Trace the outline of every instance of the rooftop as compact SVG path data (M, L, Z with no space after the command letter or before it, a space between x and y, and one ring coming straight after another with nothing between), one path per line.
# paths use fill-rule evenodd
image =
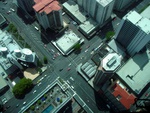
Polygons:
M79 27L81 30L82 31L86 34L88 34L95 29L98 25L96 21L95 21L91 18L89 18L88 14L77 4L73 1L71 0L69 0L63 4L63 6L77 21L78 24L79 22Z
M124 19L126 19L137 26L141 28L145 33L149 34L150 32L150 20L147 18L142 17L142 16L135 11L130 11L125 17L124 15Z
M146 18L150 19L150 15L149 14L150 10L150 6L148 6L140 15L145 18Z
M127 61L125 65L124 65L116 72L121 79L136 93L139 94L142 90L150 81L149 73L150 61L150 57L148 49L145 53L141 54L137 54L132 58L131 58Z
M110 53L102 60L101 64L102 62L102 67L107 71L115 71L115 70L119 65L120 67L121 62L121 58L122 60L121 56L116 53Z
M47 14L51 13L53 11L57 11L61 9L61 6L60 6L58 1L54 0L34 0L35 4L33 7L35 11L40 13L45 12Z
M103 6L107 6L109 3L113 1L114 0L97 0L97 2Z
M66 53L71 49L78 43L79 43L80 39L73 31L69 30L70 31L66 31L64 35L56 41L56 45L65 53Z
M123 85L123 84L119 82L121 81L118 81L115 83L116 84L112 86L112 91L113 89L112 93L116 98L116 99L122 103L126 109L130 109L131 106L134 102L136 97L132 94L128 93L126 89Z

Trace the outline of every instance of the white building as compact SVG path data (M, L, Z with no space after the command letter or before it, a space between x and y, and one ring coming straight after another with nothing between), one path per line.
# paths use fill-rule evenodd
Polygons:
M33 7L35 11L36 15L37 18L41 26L46 30L48 28L55 29L59 28L63 26L62 14L62 10L61 6L60 6L58 1L54 0L34 0L35 4Z
M115 1L116 0L73 0L77 2L76 3L84 9L88 14L90 16L96 20L100 25L104 23L108 18L110 18L112 11Z
M82 39L78 37L73 31L69 30L70 31L66 31L64 35L54 42L52 40L52 42L56 47L63 55L67 55L74 50L74 46L77 44L79 44L83 42L85 40L80 40Z
M146 18L143 18L141 15L134 11L129 12L126 16L124 16L116 33L116 34L115 38L118 43L123 47L125 48L128 54L132 56L136 53L137 53L141 50L142 50L145 45L149 42L150 38L150 20Z
M110 18L113 8L115 1L116 0L97 0L97 3L95 9L95 13L94 17L97 22L101 25L102 24L107 20Z
M22 49L16 42L17 41L13 40L12 36L8 33L5 30L4 32L0 30L0 64L7 73L8 74L13 73L11 72L16 70L14 69L23 69L22 65L23 66L29 67L34 65L35 67L37 64L37 59L38 61L36 54L29 49L25 48Z

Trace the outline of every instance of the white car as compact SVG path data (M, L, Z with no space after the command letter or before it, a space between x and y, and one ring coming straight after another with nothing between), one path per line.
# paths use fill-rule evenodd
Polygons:
M12 8L9 9L14 12L15 10Z
M72 89L74 89L74 86L71 86Z
M67 79L67 83L70 84L70 83Z
M73 77L70 77L71 80L74 81Z
M35 91L34 89L33 94L36 93L36 89Z
M43 83L39 82L41 83L38 83L38 87L39 86Z
M23 102L23 105L27 104L25 103L27 102Z

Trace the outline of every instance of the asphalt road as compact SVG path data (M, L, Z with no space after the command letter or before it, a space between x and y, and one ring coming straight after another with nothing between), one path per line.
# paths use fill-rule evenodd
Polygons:
M23 36L25 40L38 55L40 57L47 56L48 59L50 63L47 65L51 66L49 68L43 75L48 75L40 82L43 83L39 86L35 86L33 90L28 94L26 95L24 99L20 100L13 98L6 104L6 106L10 105L11 107L6 111L9 113L15 113L20 110L23 106L22 102L23 103L25 101L28 103L40 92L52 81L56 79L59 76L63 78L65 80L70 80L70 76L73 76L74 80L76 81L71 84L75 87L75 90L77 93L93 111L98 113L99 111L96 106L96 104L94 98L94 92L93 90L80 75L79 76L76 71L76 67L81 61L82 63L81 58L83 56L87 56L88 59L90 55L90 53L89 55L90 50L87 52L83 52L87 49L86 46L90 45L89 50L92 46L92 43L95 47L97 45L93 42L98 42L99 37L96 37L90 41L89 41L85 39L85 43L82 47L81 53L79 54L72 53L72 54L67 57L61 56L63 55L58 56L55 60L52 60L53 55L52 57L51 51L50 53L49 50L52 49L56 52L54 53L58 52L53 46L51 43L47 44L45 48L44 45L45 45L41 40L41 33L35 30L33 25L27 25L19 18L15 12L12 12L9 14L6 13L11 6L11 4L7 4L6 6L5 4L5 9L2 13L8 20L16 25L19 30L21 35ZM79 36L83 37L82 34L78 32L76 28L72 25L69 26L71 26L70 28L74 30ZM69 67L72 69L69 71L67 71L67 68ZM38 77L36 81L42 77L41 75L40 77ZM33 91L36 90L37 92L33 94ZM14 106L18 104L19 104L19 107ZM68 66L66 65L70 64L71 62L71 66ZM58 70L62 69L63 67L63 69L61 72ZM87 54L88 52L88 56Z
M95 113L100 113L103 111L99 111L96 104L96 100L95 96L94 91L89 85L76 71L76 66L81 63L91 58L92 57L90 53L91 53L92 49L98 46L101 42L102 41L100 37L98 36L93 37L92 39L88 40L77 30L77 26L70 24L69 27L71 29L79 36L85 40L84 44L81 47L82 49L80 53L76 53L74 52L72 53L68 56L67 57L60 55L57 58L53 59L53 55L59 52L51 43L47 43L45 47L45 43L42 42L42 38L46 38L48 37L43 37L39 31L35 30L34 25L32 24L25 24L19 16L14 12L12 12L9 14L6 13L10 7L14 7L14 6L11 2L4 6L4 4L0 4L0 7L4 7L4 10L0 9L1 13L11 22L15 24L19 30L21 35L23 36L25 40L37 54L40 58L41 59L45 56L48 58L49 62L47 71L45 72L34 81L36 83L41 77L45 78L41 81L41 86L36 85L31 92L30 92L26 95L24 99L18 100L20 99L13 98L5 105L7 106L8 105L12 106L5 112L10 113L17 113L23 106L22 102L26 101L28 103L32 100L33 100L36 95L40 92L47 87L48 83L49 84L59 76L65 80L68 80L70 83L70 85L74 86L74 89L76 92L83 100L92 110ZM116 26L118 22L119 24L120 19L113 22ZM74 81L71 80L70 77L74 77ZM18 103L20 107L16 108L16 106ZM34 90L38 91L37 92L33 94ZM63 69L62 72L58 70ZM72 70L67 70L69 68ZM66 18L68 18L67 16L66 14ZM54 52L52 51L50 50L54 50ZM48 76L44 77L44 75ZM118 27L114 28L117 29L117 28ZM71 20L70 18L69 21Z

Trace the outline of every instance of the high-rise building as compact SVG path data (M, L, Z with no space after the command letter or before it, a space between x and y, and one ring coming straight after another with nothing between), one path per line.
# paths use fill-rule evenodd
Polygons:
M62 13L62 9L58 1L56 0L34 0L35 4L33 7L36 13L36 16L41 26L46 30L48 28L49 28L53 29L58 28L63 26Z
M119 11L120 11L124 8L128 6L137 0L115 0L114 10L115 9Z
M95 9L95 14L94 16L95 20L100 24L104 24L103 23L110 18L113 8L115 1L116 0L97 0L97 3Z
M20 8L27 12L32 12L33 10L34 1L32 0L17 0L17 3Z
M99 24L103 24L108 18L110 18L112 11L115 1L116 0L73 0L77 2L76 3L84 9L89 15L90 16L96 20Z
M132 56L136 53L137 53L142 50L145 45L149 42L150 38L150 20L146 18L143 18L141 15L134 11L130 11L126 16L124 16L116 33L116 34L115 38L118 43L125 48L127 53L131 56Z

